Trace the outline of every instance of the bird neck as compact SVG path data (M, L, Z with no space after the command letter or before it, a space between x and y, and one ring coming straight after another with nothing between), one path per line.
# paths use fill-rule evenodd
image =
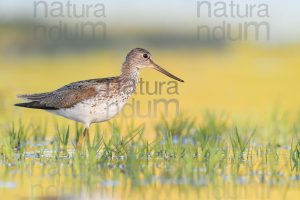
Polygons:
M122 85L125 86L131 85L134 92L139 81L139 69L137 67L133 67L133 66L126 62L122 65L121 75L120 76Z
M119 76L123 79L131 80L135 81L138 80L139 76L139 69L126 62L122 65L121 74L121 76Z

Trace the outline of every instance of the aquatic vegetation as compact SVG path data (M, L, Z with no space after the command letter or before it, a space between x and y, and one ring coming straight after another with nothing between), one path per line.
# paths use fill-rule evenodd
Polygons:
M50 137L46 134L37 140L36 137L29 137L27 133L44 130L41 126L24 126L22 120L11 125L1 142L0 151L0 167L3 172L0 179L9 181L0 183L4 187L22 187L22 180L27 178L56 180L58 178L64 180L64 186L52 185L60 195L71 194L77 196L82 194L83 190L87 186L92 194L101 191L106 194L102 188L117 190L126 197L134 198L135 191L156 187L163 188L175 186L183 192L188 191L185 195L211 195L215 198L219 198L229 186L235 188L229 195L233 196L238 195L233 191L243 187L255 188L262 184L266 184L271 190L273 186L285 185L288 189L291 185L298 185L300 180L300 143L296 135L290 146L284 146L268 143L257 143L258 135L261 130L255 127L251 130L244 128L238 128L233 124L228 123L227 117L221 117L212 113L204 113L203 121L199 122L186 116L180 115L171 120L161 119L155 127L157 137L152 141L147 140L145 134L146 130L144 124L139 125L131 124L124 128L124 124L114 121L110 122L109 129L111 137L104 138L105 132L99 127L95 128L95 132L90 139L90 144L85 141L82 150L75 150L75 145L82 127L76 123L74 128L68 126L57 128L56 133ZM73 181L77 183L76 188L78 193L72 193ZM208 191L203 194L198 194L200 188ZM45 192L41 195L51 195L51 192ZM35 198L37 194L28 194ZM212 190L210 186L218 188Z

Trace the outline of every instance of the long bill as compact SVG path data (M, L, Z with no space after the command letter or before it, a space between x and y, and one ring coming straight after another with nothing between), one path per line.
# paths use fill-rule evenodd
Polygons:
M162 73L168 76L169 77L181 82L185 82L183 80L175 76L164 69L152 61L151 62L151 63L153 67L153 68Z

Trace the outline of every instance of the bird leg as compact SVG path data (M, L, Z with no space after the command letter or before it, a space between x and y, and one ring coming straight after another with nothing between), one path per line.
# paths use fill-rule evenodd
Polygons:
M87 140L88 146L90 146L90 139L89 132L89 128L85 128L84 132L83 133L83 138L84 136Z
M83 134L80 135L78 139L77 146L76 144L76 149L79 150L81 149L84 138L86 137L87 139L88 146L90 146L90 140L89 133L89 129L88 127L84 129Z

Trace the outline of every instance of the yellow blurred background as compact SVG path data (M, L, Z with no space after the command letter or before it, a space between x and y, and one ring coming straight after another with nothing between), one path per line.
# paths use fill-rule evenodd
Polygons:
M141 108L137 120L145 121L160 116L159 112L155 114L153 108L153 99L164 99L169 100L174 98L178 100L178 104L181 112L195 116L206 110L217 111L224 111L230 114L255 117L264 116L276 108L288 111L298 111L300 100L298 92L300 68L300 62L297 56L300 52L300 45L290 45L282 47L271 47L246 44L241 46L231 46L221 50L209 50L203 51L199 50L187 51L186 49L164 50L153 48L149 49L156 62L178 76L185 80L185 83L178 83L178 95L171 95L167 93L167 84L161 86L162 94L150 95L135 94L130 102L139 101L140 105L134 105L135 108ZM1 122L4 123L17 118L21 115L38 119L49 117L49 114L38 110L31 110L13 107L14 103L21 102L16 98L16 94L29 93L34 93L54 90L68 83L80 80L114 76L119 75L121 66L127 53L130 49L119 51L104 50L82 55L69 55L57 57L31 56L33 57L1 59L0 63L1 73L0 85L1 103ZM159 90L155 82L167 82L171 80L158 72L150 69L146 69L141 72L142 81L149 81L149 91ZM127 109L127 113L118 115L133 118L132 111ZM170 108L170 113L175 109Z

